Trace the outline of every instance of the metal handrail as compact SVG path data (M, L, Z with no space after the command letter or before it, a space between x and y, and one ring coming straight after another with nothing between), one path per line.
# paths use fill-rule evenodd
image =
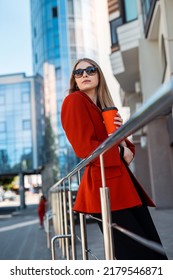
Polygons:
M76 165L74 169L50 188L50 192L52 192L64 181L76 174L80 170L101 154L105 152L113 146L117 144L127 137L141 128L158 116L162 113L166 113L169 107L171 108L173 101L173 78L170 81L162 85L151 98L150 98L140 107L138 111L134 113L126 123L117 130L110 136L96 149L86 159L82 160Z
M145 102L136 113L132 115L132 117L106 140L89 156L85 159L80 162L73 170L51 187L50 193L53 193L57 191L62 188L62 184L67 180L70 182L70 178L77 173L84 167L89 163L99 156L100 160L102 183L102 188L100 188L100 193L102 210L103 228L103 233L105 249L105 253L106 259L113 259L113 253L111 235L111 230L112 226L110 216L109 191L105 184L104 165L103 158L103 154L109 149L113 146L117 144L130 135L147 124L159 115L168 113L168 109L170 112L173 102L173 78L167 83L166 83L160 87L152 97ZM154 250L159 251L163 253L163 249L155 244L152 244L149 240L146 242L134 234L126 231L117 225L116 226L117 229L122 231L126 234L130 236L137 241L142 243L146 243L146 245ZM74 254L73 259L75 259L75 251L74 237L72 240L73 250ZM71 222L72 236L74 236L74 226Z
M44 219L44 227L47 237L47 247L49 250L50 246L50 222L55 214L53 214L51 209L49 209L46 213Z

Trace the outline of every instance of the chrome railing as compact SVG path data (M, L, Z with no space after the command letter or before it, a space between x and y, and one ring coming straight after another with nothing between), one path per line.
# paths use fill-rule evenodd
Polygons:
M103 154L114 145L118 144L122 140L138 130L158 116L162 114L165 114L172 109L173 99L173 78L167 83L163 84L148 101L143 104L137 112L133 114L131 118L96 149L92 154L82 161L68 174L51 187L50 192L53 202L52 204L55 209L53 209L53 213L55 213L54 220L55 235L52 240L52 247L51 245L53 259L55 259L55 240L59 239L59 245L62 250L62 256L68 258L76 259L76 239L74 218L74 214L72 210L73 200L73 192L71 188L71 180L74 175L78 175L78 181L80 184L80 172L86 165L99 156L101 169L102 186L100 189L100 194L102 210L103 235L104 241L105 259L113 259L112 232L112 228L114 227L139 242L161 253L164 253L162 247L154 242L147 240L116 225L111 224L109 193L109 188L106 187L106 183L104 171L104 167ZM88 254L90 251L87 247L86 223L84 214L79 214L80 216L81 237L82 251L82 255L83 259L88 259ZM71 239L71 257L69 251L69 239ZM68 182L68 187L67 189L66 182ZM67 216L67 215L69 215L69 220Z

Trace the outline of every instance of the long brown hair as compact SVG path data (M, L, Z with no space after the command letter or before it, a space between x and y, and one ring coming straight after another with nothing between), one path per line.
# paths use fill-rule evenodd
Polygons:
M73 76L73 71L75 70L77 65L81 62L84 61L89 63L97 68L99 77L99 83L97 89L97 99L98 105L99 103L101 107L103 110L103 108L115 106L112 98L110 93L105 79L102 71L100 67L96 62L91 59L87 58L81 58L83 59L79 59L75 64L73 68L71 77L70 78L70 85L69 94L78 90L74 75Z

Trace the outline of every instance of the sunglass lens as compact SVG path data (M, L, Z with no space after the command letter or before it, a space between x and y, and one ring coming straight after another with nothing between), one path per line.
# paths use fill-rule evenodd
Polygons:
M96 72L96 68L94 67L90 67L86 68L86 73L89 75L94 75Z
M83 69L76 69L78 70L74 70L74 72L73 72L76 77L81 77L83 73Z

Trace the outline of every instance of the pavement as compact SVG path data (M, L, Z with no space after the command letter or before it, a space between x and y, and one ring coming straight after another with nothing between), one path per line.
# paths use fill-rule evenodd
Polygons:
M46 247L46 234L44 230L39 228L39 223L37 213L37 207L39 199L39 194L28 194L27 197L27 207L24 209L20 209L19 204L19 198L13 201L3 201L3 203L0 203L0 260L50 260L51 258L50 250ZM33 198L31 202L28 201L29 198Z
M39 229L39 226L37 214L37 207L40 195L41 194L33 194L29 193L27 196L26 203L27 207L24 209L20 209L18 197L15 201L0 202L0 260L51 260L51 251L47 247L47 236L44 229ZM169 259L173 261L173 209L150 209L150 211L166 252ZM89 253L89 259L93 260L97 259L102 260L104 259L104 251L102 235L96 223L90 221L87 222L87 237ZM77 251L77 259L82 259L80 240L76 239ZM56 259L63 259L60 248L56 245ZM78 236L80 236L80 231L78 223L75 228ZM51 226L51 236L55 235Z

